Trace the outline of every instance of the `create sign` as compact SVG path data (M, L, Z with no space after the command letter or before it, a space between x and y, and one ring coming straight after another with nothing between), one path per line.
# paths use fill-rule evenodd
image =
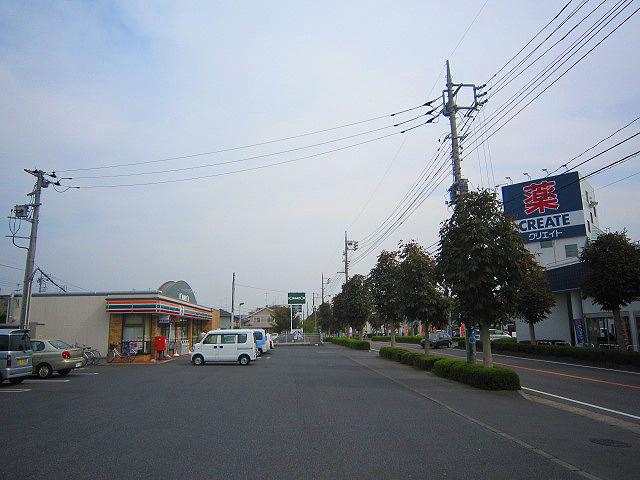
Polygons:
M512 215L521 237L527 242L573 237L586 235L583 207L579 174L575 172L570 172L565 174L538 179L516 184L503 186L502 190L504 211Z
M306 302L306 297L305 293L299 292L289 292L288 295L288 305L305 304Z

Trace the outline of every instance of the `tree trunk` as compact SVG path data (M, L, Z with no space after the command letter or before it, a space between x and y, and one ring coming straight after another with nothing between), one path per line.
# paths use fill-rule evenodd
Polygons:
M396 346L395 333L395 329L393 328L393 324L391 324L389 325L389 329L390 343L392 347L395 347Z
M475 343L472 344L471 340L471 336L472 330L465 324L465 342L467 358L467 362L471 364L475 364L476 360Z
M493 367L493 362L491 348L490 335L489 328L486 324L481 327L481 339L483 347L483 365L486 367Z
M424 346L425 354L429 355L430 351L429 337L430 335L430 322L426 321L428 322L425 322L425 335L424 337L425 341Z
M618 306L613 309L613 313L616 330L616 337L618 345L622 348L626 349L629 344L629 337L627 329L626 324L622 318L619 306Z
M533 322L529 322L529 328L530 340L531 344L536 344L535 328L535 324Z
M365 332L364 334L364 329L361 329L360 332L359 339L362 340L364 339Z

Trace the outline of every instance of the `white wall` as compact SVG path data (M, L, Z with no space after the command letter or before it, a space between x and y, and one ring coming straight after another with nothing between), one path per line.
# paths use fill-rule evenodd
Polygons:
M544 321L540 322L535 325L536 340L564 340L571 343L571 334L568 316L567 298L567 294L563 292L561 293L553 293L556 303L548 317ZM530 341L529 328L528 324L521 320L516 320L516 332L518 341Z
M36 327L36 336L40 338L50 338L59 339L71 344L76 343L87 345L99 349L103 355L106 355L108 347L108 339L109 317L106 310L106 296L93 295L89 296L32 296L30 311L29 322L43 324Z

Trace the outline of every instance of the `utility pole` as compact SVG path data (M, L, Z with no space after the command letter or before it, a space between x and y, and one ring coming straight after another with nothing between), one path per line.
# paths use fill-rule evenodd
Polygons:
M231 306L231 328L235 328L236 327L235 316L235 272L233 272L232 281L232 285Z
M345 283L347 283L349 279L349 275L348 268L349 264L348 257L348 253L350 250L355 252L358 248L358 241L348 240L347 231L345 231L345 243L343 257L344 255L344 263Z
M28 320L31 297L32 283L34 271L39 215L41 203L41 192L42 188L47 188L50 182L44 178L45 173L40 170L26 170L24 171L36 177L36 183L33 191L27 195L32 196L32 203L26 207L32 207L33 214L31 219L21 216L15 207L14 211L17 217L31 222L31 230L24 274L20 321L21 328L28 328Z
M481 102L477 101L487 93L478 93L478 90L482 90L486 85L477 86L473 84L457 84L453 83L449 61L447 59L446 64L447 83L446 88L443 92L443 115L449 117L450 128L452 168L454 181L449 189L450 195L450 204L455 205L461 196L468 192L468 180L462 177L461 169L460 148L460 137L458 136L456 115L459 110L478 110L486 101ZM475 363L476 354L475 349L475 335L471 332L475 333L475 329L468 325L465 329L467 361L470 363ZM471 105L458 105L455 100L457 93L463 88L468 88L473 89L473 101ZM430 332L426 332L427 338Z

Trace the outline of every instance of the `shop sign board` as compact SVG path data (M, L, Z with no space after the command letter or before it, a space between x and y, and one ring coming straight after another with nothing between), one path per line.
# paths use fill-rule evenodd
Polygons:
M578 172L570 172L564 174L542 178L516 184L503 186L502 191L504 211L513 217L518 231L525 242L530 242L560 238L567 238L586 235L584 214L581 194L580 179Z
M303 306L301 305L291 305L292 312L295 313L302 313Z
M161 324L169 324L170 322L170 315L166 314L160 314L158 317L158 323Z
M587 343L586 338L585 326L583 320L581 319L574 319L574 325L576 341L576 344L583 344Z
M288 304L290 305L294 305L305 304L306 302L306 294L303 292L289 292L288 295Z

